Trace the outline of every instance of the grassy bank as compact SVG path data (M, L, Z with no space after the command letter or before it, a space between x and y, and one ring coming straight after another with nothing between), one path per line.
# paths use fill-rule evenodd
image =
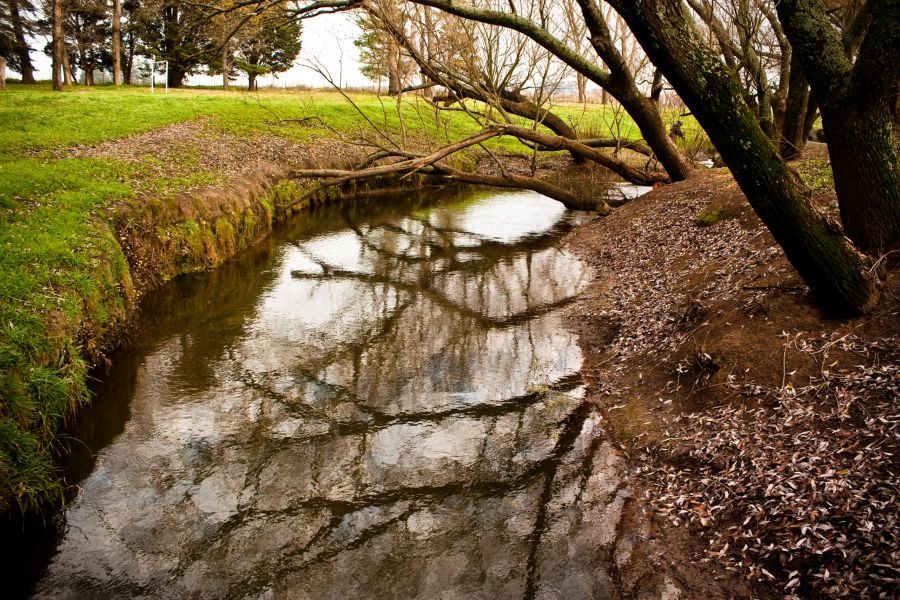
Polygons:
M128 205L129 217L153 231L152 211L166 212L182 190L227 182L229 173L199 160L191 146L164 159L147 154L136 160L114 156L83 157L73 150L200 119L215 132L252 140L264 135L302 144L346 135L352 137L375 124L398 136L439 141L462 138L478 127L459 113L440 113L413 98L400 104L368 94L352 94L357 111L337 92L265 92L257 93L180 90L152 96L147 88L73 88L63 93L53 93L47 85L10 85L0 98L0 335L0 513L12 507L28 511L62 498L63 490L51 460L54 431L90 398L86 384L88 364L100 356L136 301L135 278L126 259L121 226L117 232L113 207ZM271 219L272 205L263 203L219 220L214 213L172 224L157 236L170 242L163 250L187 256L162 277L202 267L203 261L191 260L191 253L228 254L256 239L260 220ZM638 135L633 123L612 109L598 106L561 105L555 109L589 136L620 132L632 138ZM512 139L490 140L489 146L508 153L526 150ZM183 168L168 171L166 162L176 162Z

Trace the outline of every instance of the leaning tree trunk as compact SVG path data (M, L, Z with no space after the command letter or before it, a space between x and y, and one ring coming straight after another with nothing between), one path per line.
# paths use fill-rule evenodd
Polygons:
M859 50L856 64L851 64L845 53L844 45L830 26L827 14L819 3L813 0L781 0L776 6L787 35L804 65L804 70L820 107L845 232L862 250L880 252L900 245L900 152L898 148L893 116L896 86L900 75L900 0L871 0L872 22Z
M669 135L661 117L657 103L653 97L647 97L637 87L628 64L623 58L609 29L604 16L597 3L592 0L577 0L590 35L589 41L597 54L609 69L609 75L603 86L618 100L640 130L646 142L653 150L657 158L673 181L679 181L687 178L693 169L690 161ZM662 91L660 78L659 82L659 95Z
M390 35L392 47L396 47L398 51L405 50L418 66L424 78L441 85L455 96L447 99L454 100L467 98L500 108L506 113L525 118L542 125L559 135L573 140L577 140L577 133L566 121L519 92L502 89L491 92L486 91L493 85L486 81L474 84L460 77L449 69L443 69L429 61L428 57L420 48L416 48L413 41L389 19L382 15L375 14ZM584 159L576 154L571 154L576 163L583 163Z
M590 0L578 0L587 25L591 33L590 41L595 50L607 66L620 63L625 66L610 71L574 52L567 44L556 38L546 29L518 14L477 8L465 3L448 0L411 0L415 3L435 7L443 11L463 18L513 29L525 35L549 51L576 71L586 76L620 102L639 128L646 142L652 149L672 180L678 181L686 178L692 171L692 164L669 137L656 106L643 94L639 91L626 65L608 32L603 16L596 4Z
M9 0L8 4L10 21L11 26L16 44L15 51L19 59L21 73L22 83L29 84L35 83L34 72L30 57L29 47L26 38L24 24L20 13L18 0Z
M542 125L559 136L574 140L578 139L576 131L563 119L547 109L543 108L521 94L517 93L500 93L498 103L503 110L517 116L526 118ZM577 164L582 164L586 161L579 155L572 153L572 157ZM486 98L474 98L486 100Z
M831 223L814 208L743 100L741 86L735 75L700 38L691 18L679 0L610 0L610 4L622 15L652 61L663 73L693 113L716 147L752 206L785 252L788 258L821 302L832 309L843 312L869 311L877 299L877 287L867 259L849 244L838 227Z
M112 40L112 64L114 85L118 86L122 84L122 65L121 30L121 19L122 15L121 0L113 0Z

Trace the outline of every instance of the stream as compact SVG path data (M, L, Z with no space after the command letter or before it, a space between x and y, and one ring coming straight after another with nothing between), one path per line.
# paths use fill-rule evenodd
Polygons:
M94 386L98 398L66 435L75 440L67 480L78 482L78 492L61 514L26 593L38 598L590 598L615 596L614 554L622 552L617 530L625 499L619 459L604 437L599 417L585 400L579 372L582 359L576 337L567 331L558 312L589 283L591 270L557 244L580 217L535 193L466 190L408 199L359 200L301 215L269 240L213 272L182 278L147 296L129 347L113 356L113 365Z

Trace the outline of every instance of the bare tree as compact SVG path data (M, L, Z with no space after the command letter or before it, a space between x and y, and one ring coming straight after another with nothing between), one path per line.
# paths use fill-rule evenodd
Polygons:
M438 8L443 11L466 19L505 27L519 32L527 36L572 68L606 90L619 101L638 126L646 142L673 180L681 180L688 176L692 168L690 162L669 137L657 107L637 86L629 67L616 44L600 7L591 0L578 0L590 35L590 43L596 54L608 69L606 70L596 63L581 56L560 38L552 34L544 24L549 23L549 14L538 12L534 21L522 15L530 13L514 2L510 2L510 12L471 5L456 4L449 0L410 0L415 3Z

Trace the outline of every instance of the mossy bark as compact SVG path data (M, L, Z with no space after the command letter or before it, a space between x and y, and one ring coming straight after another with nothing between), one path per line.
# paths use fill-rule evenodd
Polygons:
M831 309L842 312L857 312L869 310L877 299L877 287L865 256L856 251L843 235L839 228L816 211L743 100L740 85L733 72L720 61L718 54L703 42L689 15L679 0L611 0L610 4L622 15L652 61L660 68L691 110L710 137L754 209L784 250L788 258L819 300Z
M861 248L870 252L880 252L900 245L900 161L894 121L894 101L900 75L900 0L872 0L870 26L863 40L855 64L847 57L845 45L831 25L827 13L815 0L782 0L776 8L795 52L799 56L820 109L834 173L842 220L846 234Z

